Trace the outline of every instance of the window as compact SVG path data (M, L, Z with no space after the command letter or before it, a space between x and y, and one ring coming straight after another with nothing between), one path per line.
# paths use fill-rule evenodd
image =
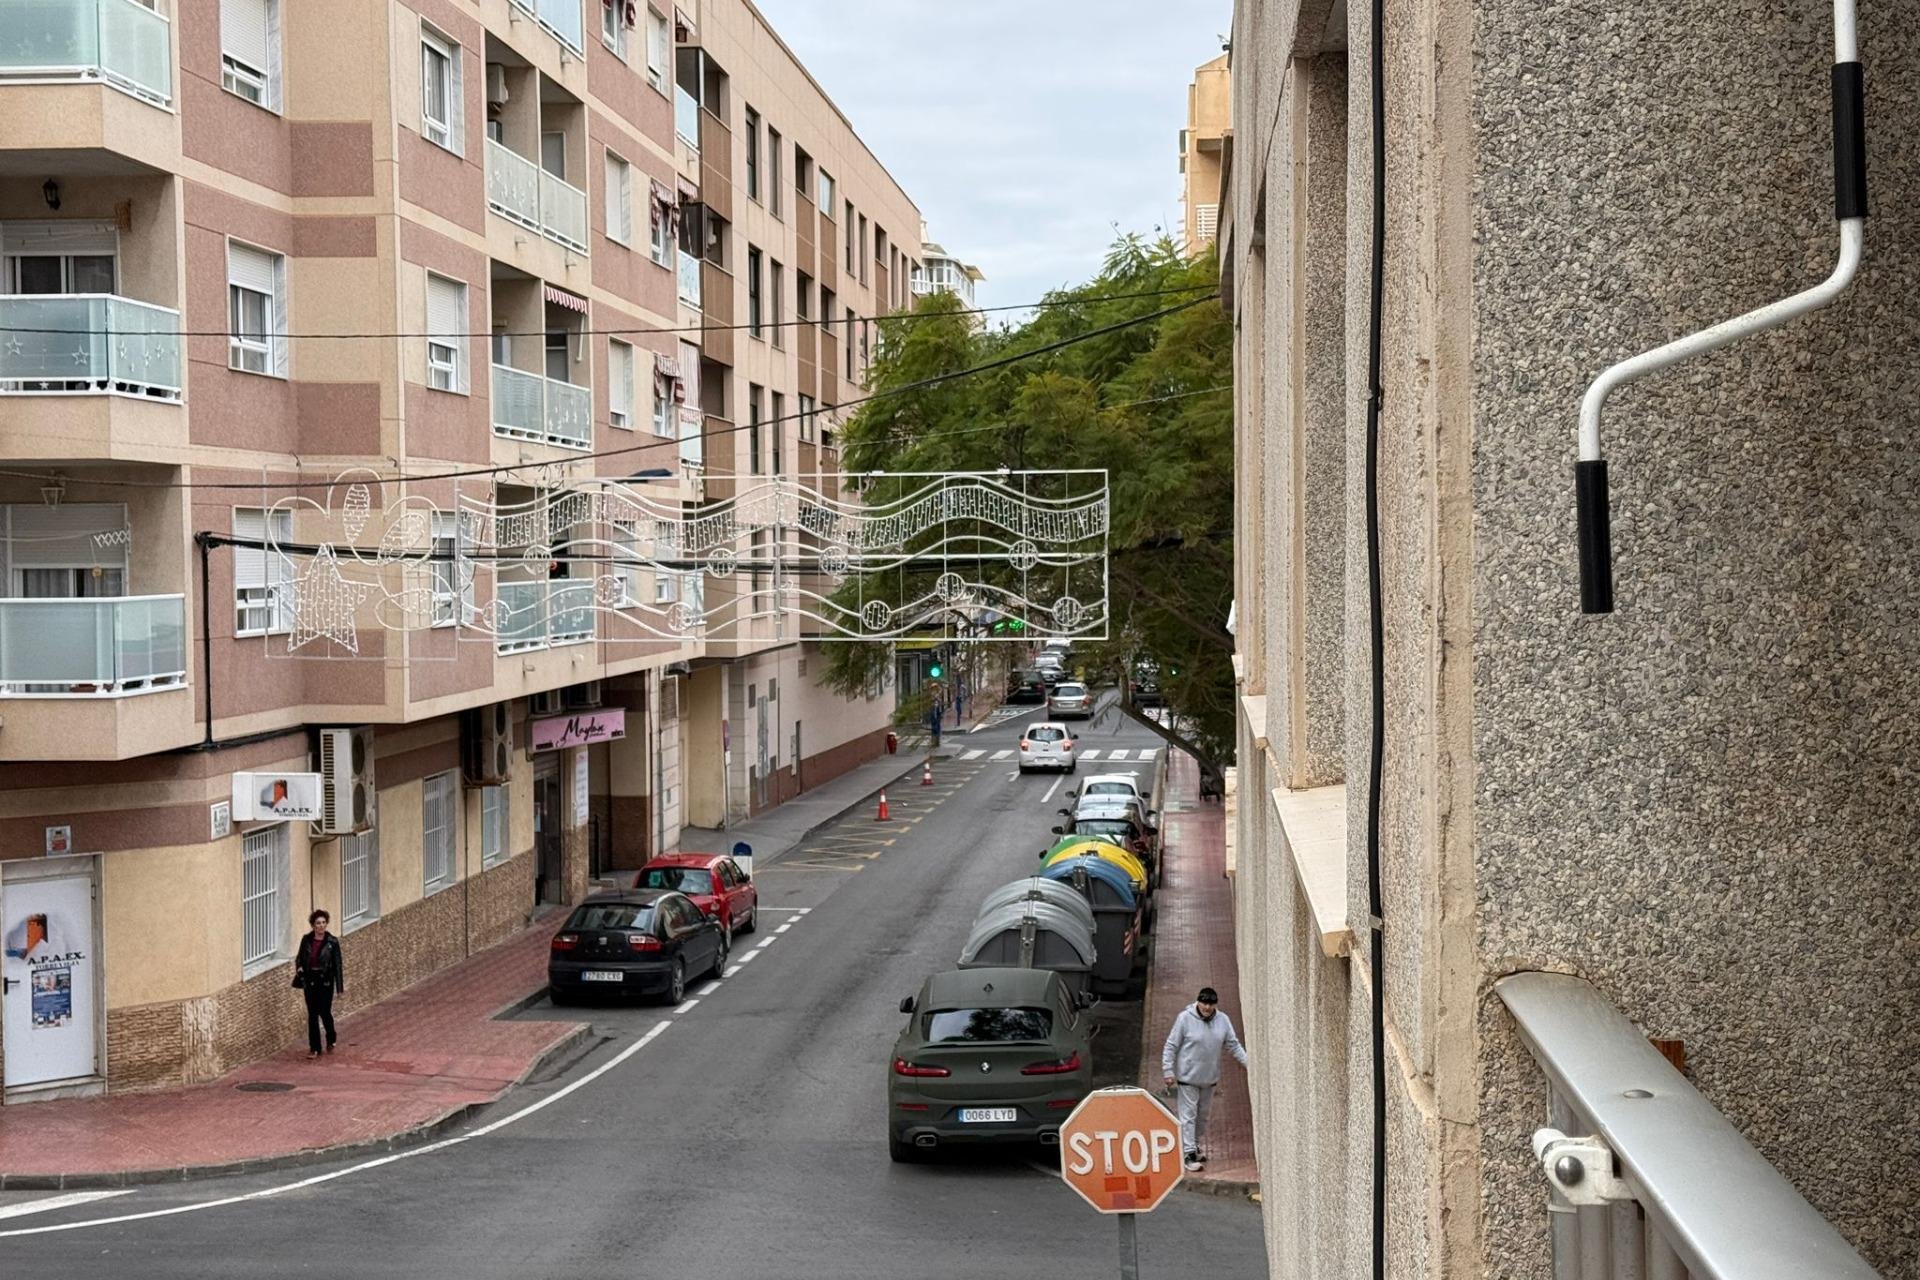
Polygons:
M633 429L635 385L635 351L631 344L613 338L609 343L609 372L608 385L610 426L626 430Z
M759 114L752 108L748 106L745 110L746 143L745 150L746 178L746 190L749 198L756 201L760 199L759 169L760 165L760 138L761 128Z
M761 250L749 244L747 255L747 325L749 336L763 337L762 296L763 255Z
M819 320L823 338L831 338L836 317L836 295L833 290L823 287L820 291L820 311ZM826 355L823 349L822 356Z
M677 598L678 579L676 574L665 570L656 570L654 577L655 594L653 599L656 605L673 603Z
M451 626L474 616L472 571L461 563L460 517L455 512L433 512L432 517L432 541L431 554L432 600L431 625L435 627Z
M292 512L284 509L235 508L233 515L233 537L245 544L233 548L236 636L261 635L286 632L291 626L291 610L286 587L291 579L291 566L284 555L266 545L281 546L292 542Z
M498 785L481 788L482 846L482 868L495 867L511 856L511 834L509 820L509 792L507 786Z
M230 301L230 367L236 370L286 378L287 374L285 256L230 240L228 246Z
M925 1015L924 1036L931 1043L973 1043L1044 1042L1050 1037L1053 1022L1051 1010L1043 1008L988 1007L932 1011Z
M835 205L835 184L832 175L823 168L819 169L818 206L821 213L830 218L834 217Z
M459 44L423 25L422 30L422 134L429 141L460 155L464 148L462 72Z
M379 915L379 844L376 796L373 828L362 834L342 837L339 843L341 867L341 905L342 931L346 932L377 919Z
M852 307L845 309L843 344L844 342L845 377L850 381L855 378L855 334L856 318Z
M606 236L621 245L630 245L632 237L632 167L623 158L608 150L606 154L605 193Z
M762 414L763 388L756 384L749 384L748 405L748 428L749 474L760 474L762 470Z
M680 218L671 201L662 199L656 190L651 207L650 246L650 257L655 264L665 267L673 266L675 246L675 224Z
M280 111L280 63L279 0L221 0L222 87L269 111Z
M779 132L769 125L767 129L768 159L768 188L770 212L777 218L783 215L783 194L782 163L783 138Z
M795 309L796 319L803 322L811 321L811 301L813 290L813 281L810 275L803 271L796 273L796 298Z
M425 778L423 786L422 850L423 864L423 892L429 894L449 886L454 881L455 815L454 803L456 792L455 775L452 771Z
M427 277L427 377L429 388L463 394L469 391L465 335L467 316L467 284L428 272Z
M816 407L816 402L812 396L801 394L798 399L799 429L799 437L803 442L812 440Z
M777 261L770 261L768 322L772 325L771 343L776 348L784 348L784 273L782 265Z
M868 257L866 251L868 240L868 218L862 213L858 218L858 251L856 264L862 284L867 284L869 277Z
M248 977L281 959L289 933L290 867L289 826L284 823L248 833L243 838L243 971Z
M779 475L783 469L783 446L786 413L784 393L773 391L770 400L770 417L771 469L773 474Z
M672 42L667 19L650 7L647 12L647 67L648 79L653 88L664 94L668 93L667 70Z
M631 607L639 602L639 574L638 525L632 521L613 521L614 575L620 584L619 607Z
M656 435L672 438L678 435L675 424L676 384L679 380L661 373L656 365L653 402L652 427Z
M627 50L626 5L620 2L607 2L603 1L601 7L603 16L602 31L603 44L621 61L627 61Z
M798 194L801 211L812 201L814 194L814 169L812 157L797 144L794 149L795 187Z
M844 227L846 267L849 273L856 273L859 265L856 253L856 211L851 201L846 201L844 207L843 223Z

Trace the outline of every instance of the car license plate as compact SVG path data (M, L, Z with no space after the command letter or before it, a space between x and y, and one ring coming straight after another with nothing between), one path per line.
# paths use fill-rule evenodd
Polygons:
M962 1123L998 1123L1013 1122L1018 1118L1016 1108L1007 1108L961 1108L959 1117Z
M623 982L624 974L617 971L584 971L581 976L583 981L594 982Z

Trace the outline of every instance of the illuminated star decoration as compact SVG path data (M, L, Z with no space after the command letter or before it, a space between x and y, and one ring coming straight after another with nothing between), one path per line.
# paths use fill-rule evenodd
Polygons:
M322 545L304 574L292 583L294 623L288 651L295 651L314 640L324 637L352 653L358 653L354 614L373 589L369 585L349 580L342 576L332 546Z

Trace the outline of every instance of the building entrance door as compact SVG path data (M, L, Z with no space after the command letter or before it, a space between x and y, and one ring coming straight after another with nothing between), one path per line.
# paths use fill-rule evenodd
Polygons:
M11 1090L98 1078L100 964L97 941L97 860L88 856L29 861L12 861L0 868L0 1031L5 1043L4 1088Z
M558 757L551 753L538 758L534 775L534 811L536 862L535 898L538 905L562 902L563 884L563 848L562 844L563 800Z

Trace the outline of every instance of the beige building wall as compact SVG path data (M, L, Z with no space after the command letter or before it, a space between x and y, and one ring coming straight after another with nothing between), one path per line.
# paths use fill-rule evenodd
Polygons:
M1179 168L1182 178L1183 234L1181 242L1190 256L1197 256L1216 240L1220 210L1223 145L1231 126L1231 75L1227 53L1197 67L1188 89L1187 119L1180 135Z

